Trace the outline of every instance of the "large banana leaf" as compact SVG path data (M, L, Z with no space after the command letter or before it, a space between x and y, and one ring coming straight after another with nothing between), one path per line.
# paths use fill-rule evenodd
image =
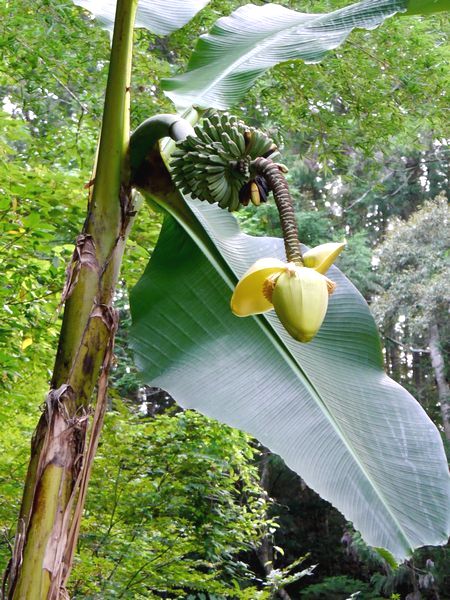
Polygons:
M136 27L140 27L148 29L153 32L162 35L166 35L186 24L199 11L210 1L208 0L139 0L136 19ZM81 6L89 11L101 22L105 24L106 28L112 29L114 23L116 4L116 0L73 0L75 4Z
M419 2L415 0L366 0L326 14L304 14L270 2L261 6L249 4L239 8L229 16L218 20L209 33L200 38L190 60L185 73L162 82L167 94L180 109L192 105L225 109L239 102L256 79L268 69L282 62L298 58L310 63L319 62L326 53L342 44L354 28L372 29L397 12L406 10L412 4L411 12L419 12L421 3L425 10L431 12L448 8L449 0L431 0Z
M256 238L241 233L233 216L217 208L190 200L183 227L170 216L166 218L159 241L146 271L132 293L132 311L134 323L131 336L138 363L146 382L163 387L184 407L194 409L250 433L275 452L313 488L351 520L369 544L386 548L398 559L405 557L416 546L445 543L449 529L449 476L440 435L421 407L409 393L385 375L378 334L366 303L359 293L336 267L327 274L339 285L332 297L324 325L312 343L303 345L293 340L281 326L275 314L241 319L233 316L229 308L231 290L238 277L258 258L266 256L284 257L282 240L272 238Z

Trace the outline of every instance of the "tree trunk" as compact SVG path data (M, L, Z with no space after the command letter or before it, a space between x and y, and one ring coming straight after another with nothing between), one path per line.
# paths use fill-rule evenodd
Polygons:
M97 166L85 224L76 244L63 295L66 305L52 381L45 408L33 436L30 460L18 523L15 545L7 576L7 599L12 600L54 600L67 596L65 586L70 570L77 539L86 490L105 411L108 373L112 356L117 317L112 305L126 240L135 211L128 181L127 150L129 135L129 98L133 28L137 0L118 0ZM97 384L97 403L91 426L91 397Z
M269 535L267 533L262 539L259 547L256 552L259 560L266 574L269 575L273 569L273 545ZM266 449L264 449L261 456L260 477L260 484L266 496L268 496L270 475L269 459L270 451ZM291 598L287 592L283 589L278 589L275 594L282 600L291 600Z
M391 377L396 381L400 381L401 377L401 367L400 350L398 346L390 342L389 352L390 362Z
M418 352L412 352L412 376L413 382L417 395L419 402L421 402L422 390L422 355Z
M444 430L446 439L450 442L450 390L445 375L445 365L440 342L438 325L434 323L430 326L429 335L429 345L431 361L438 390L438 395Z

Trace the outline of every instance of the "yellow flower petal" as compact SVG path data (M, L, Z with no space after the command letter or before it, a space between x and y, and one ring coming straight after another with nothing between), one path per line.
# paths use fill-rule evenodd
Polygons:
M302 258L304 266L311 268L320 273L325 274L335 260L345 247L346 243L342 242L343 243L325 243L309 250L303 254Z
M272 274L281 272L286 269L286 263L280 260L273 258L263 258L255 262L239 281L235 289L231 299L231 310L237 316L243 317L251 315L263 313L273 308L272 304L267 300L263 294L263 285L265 280Z

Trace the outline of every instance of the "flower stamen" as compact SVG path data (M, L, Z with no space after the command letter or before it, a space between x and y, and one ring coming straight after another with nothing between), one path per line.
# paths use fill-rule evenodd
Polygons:
M327 277L326 279L326 283L329 297L333 292L334 292L337 286L337 284L329 279Z
M272 297L274 288L275 290L276 283L280 273L274 273L265 279L263 283L262 291L263 295L268 302L272 303Z

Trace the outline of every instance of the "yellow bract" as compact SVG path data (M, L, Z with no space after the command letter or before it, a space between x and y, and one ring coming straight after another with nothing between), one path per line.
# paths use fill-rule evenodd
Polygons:
M341 243L325 243L309 250L303 254L302 258L304 266L314 269L320 273L325 274L344 248L347 243L343 242Z
M310 250L303 255L303 265L289 263L273 258L263 258L254 263L237 284L231 300L231 308L234 314L241 317L263 313L274 308L281 322L293 338L302 342L308 342L316 335L324 319L328 304L328 297L335 285L323 275L344 247L346 243L327 243Z
M233 313L238 316L243 317L265 312L273 308L273 305L267 300L263 294L263 285L265 280L271 275L275 273L279 273L286 268L286 263L280 260L273 258L264 258L257 260L244 275L238 283L234 291L231 301L231 308Z

